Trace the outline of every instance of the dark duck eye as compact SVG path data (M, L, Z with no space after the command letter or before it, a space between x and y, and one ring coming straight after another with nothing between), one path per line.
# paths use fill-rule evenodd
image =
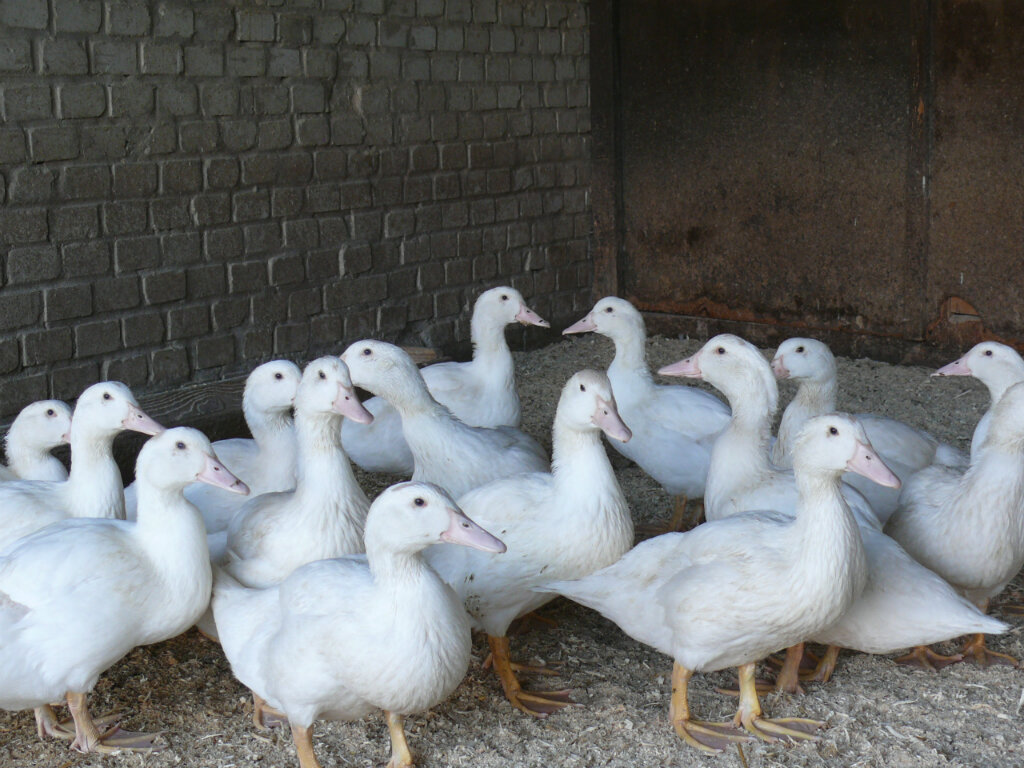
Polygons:
M422 497L418 497L414 499L414 504L419 507L421 507L425 506L425 501Z
M835 436L833 435L838 435L838 429L833 426L829 428L829 434Z

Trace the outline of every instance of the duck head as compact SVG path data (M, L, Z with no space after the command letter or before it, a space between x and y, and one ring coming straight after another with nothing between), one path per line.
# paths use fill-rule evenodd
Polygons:
M249 491L248 487L228 470L217 458L210 442L202 432L188 427L176 427L164 431L146 442L139 454L136 466L136 475L147 483L166 490L184 489L186 485L198 481L219 487L231 492L247 495Z
M836 375L835 359L827 345L815 339L796 337L785 341L779 346L771 363L772 370L777 380L790 379L801 381L825 382Z
M113 381L94 384L83 391L76 403L72 418L71 434L84 430L98 438L111 437L124 430L130 430L149 435L155 435L164 431L164 427L147 415L141 408L128 387L120 382Z
M627 300L612 296L600 299L585 317L563 330L563 335L590 332L595 332L613 339L629 334L646 335L643 319L639 311Z
M368 424L373 421L373 417L360 402L353 386L348 367L339 357L328 356L317 359L308 364L302 376L295 399L295 406L297 411L338 414L360 423Z
M479 296L474 306L474 319L478 315L491 319L502 326L517 322L523 325L531 325L541 327L549 327L549 323L528 307L519 290L506 286L500 286L486 291Z
M243 410L248 414L285 415L289 413L293 405L302 373L297 365L288 360L275 360L263 364L254 369L247 378L243 395Z
M557 408L556 418L564 420L580 431L596 428L602 430L609 438L626 443L632 436L630 429L622 420L618 412L611 384L606 374L593 370L583 370L573 375L563 388Z
M22 435L42 450L48 450L69 442L72 413L70 406L59 400L42 400L24 407L12 424L8 436L9 441L13 432Z
M1009 376L1024 377L1024 361L1012 347L998 342L987 341L975 345L961 358L938 369L931 375L940 377L949 376L973 376L984 382Z
M706 381L726 395L734 409L742 398L752 393L762 393L767 399L767 406L772 413L777 408L778 390L774 375L768 362L756 347L737 336L730 334L720 334L707 341L697 353L688 358L660 369L658 373L662 375L701 379Z
M399 347L385 342L373 340L361 340L350 345L341 356L341 360L345 363L349 370L352 382L357 386L379 395L387 388L387 384L401 377L421 378L415 364L406 352Z
M793 448L793 464L795 472L840 473L850 471L860 474L881 485L893 488L900 488L900 480L882 461L871 445L862 426L855 419L843 414L833 413L813 418L806 423L798 435Z

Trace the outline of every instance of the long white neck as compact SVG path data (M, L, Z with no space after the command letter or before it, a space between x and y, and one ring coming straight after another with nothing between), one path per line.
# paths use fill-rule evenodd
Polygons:
M481 367L489 368L498 368L503 372L507 370L511 375L513 368L512 358L505 334L506 323L480 313L474 313L471 322L471 340L473 348L473 362Z
M785 410L780 423L776 442L773 447L771 457L774 464L780 467L792 467L792 454L795 438L808 419L835 411L837 383L834 377L823 381L808 379L801 380L794 397Z
M67 479L68 473L63 464L45 448L24 438L15 431L10 431L7 436L5 448L10 469L21 479L36 480L59 481Z
M112 454L112 444L116 433L92 433L88 430L71 429L71 467L65 491L69 511L73 517L89 517L125 519L125 510L123 480Z
M608 374L614 388L616 379L633 381L633 387L638 383L649 386L654 386L654 381L646 360L646 337L644 329L642 325L638 327L630 327L616 328L614 334L607 334L615 344L615 355L608 369Z
M397 410L402 417L404 427L407 417L423 416L451 418L450 412L432 397L422 377L412 364L406 365L399 363L389 373L386 377L382 377L374 393L386 400Z
M368 502L357 481L348 458L341 445L341 415L332 413L306 412L300 406L296 411L295 422L298 447L297 476L295 495L300 512L315 517L336 513L339 509L351 518L350 522L358 528L361 538ZM346 504L347 500L353 500L355 504Z
M769 393L756 377L743 376L717 387L726 395L732 410L732 418L724 431L717 437L713 446L705 492L705 507L707 519L712 520L727 516L729 500L741 491L761 484L775 471L769 460L770 426L774 410L773 403L777 402L777 391Z

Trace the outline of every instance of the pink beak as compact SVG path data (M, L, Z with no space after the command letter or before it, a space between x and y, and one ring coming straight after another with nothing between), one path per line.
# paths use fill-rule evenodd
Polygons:
M774 374L777 379L782 380L789 378L790 373L783 363L783 358L777 357L772 360L771 365Z
M898 488L902 485L899 479L881 460L876 452L869 446L857 441L857 448L854 455L846 464L848 470L859 474L883 486L893 488Z
M676 376L688 378L701 378L702 374L699 362L700 353L699 352L690 357L662 368L657 372L661 375L670 376Z
M164 427L146 414L138 406L129 405L129 413L122 421L122 426L126 429L135 431L149 435L156 435L166 431Z
M440 540L444 542L466 546L488 552L503 554L506 550L505 544L471 520L460 510L449 507L448 511L450 518L449 527L440 535Z
M352 421L364 424L372 423L374 416L363 406L353 388L339 384L339 394L333 404L334 410Z
M248 495L250 491L247 485L235 476L212 455L207 455L205 466L201 472L196 476L196 480L224 489L230 492Z
M596 323L592 319L592 314L588 314L588 315L570 326L564 329L562 333L564 335L596 331L597 329Z
M550 327L549 323L524 304L523 304L515 316L515 320L524 325L532 325L540 327Z
M597 408L592 418L593 423L601 429L611 438L623 442L628 442L632 436L632 432L622 420L613 401L609 402L598 396L597 401Z
M969 366L965 363L963 357L940 368L931 374L931 376L969 376L973 375Z

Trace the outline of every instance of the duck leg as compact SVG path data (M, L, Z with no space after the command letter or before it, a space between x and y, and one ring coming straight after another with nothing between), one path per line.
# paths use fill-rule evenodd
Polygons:
M284 713L269 705L264 699L254 692L252 692L253 704L253 722L257 729L264 730L283 726L288 724L288 717Z
M936 653L926 646L917 646L909 653L894 660L897 664L916 667L933 671L937 671L945 667L963 660L962 654L957 654L946 656Z
M101 733L97 725L98 721L93 719L88 709L85 693L69 692L65 695L75 725L76 735L70 747L85 754L95 752L109 754L124 751L132 751L148 754L163 750L167 747L154 741L161 733L139 733L124 731L115 725Z
M388 711L385 713L389 730L392 750L391 757L386 768L411 768L413 764L413 758L407 743L404 728L404 716Z
M654 523L637 526L637 531L643 539L666 533L687 531L699 524L704 515L704 504L702 499L695 500L693 505L694 511L690 513L686 512L689 500L685 495L673 496L673 513L668 523Z
M740 696L740 706L734 718L735 725L743 727L747 732L764 741L775 741L781 738L804 740L816 740L815 731L825 728L825 723L805 718L781 718L769 719L763 717L755 684L755 663L750 663L739 666Z
M528 692L523 689L515 674L516 669L529 670L525 665L513 664L509 657L509 639L505 636L497 637L488 635L488 641L491 652L491 660L494 671L498 676L507 699L514 707L534 717L542 718L572 703L567 690L558 691Z
M825 683L829 681L835 669L840 650L839 646L830 645L821 659L812 671L801 674L800 678L803 680L820 682Z
M316 757L314 752L312 740L312 726L306 727L298 726L292 723L291 730L293 739L298 755L300 768L322 768Z
M737 729L732 721L718 722L695 721L691 719L688 703L688 687L693 671L674 662L672 676L672 690L670 706L670 720L678 736L691 746L707 753L721 753L731 744L750 740L750 736Z
M804 691L800 685L800 668L804 653L804 642L787 648L784 664L776 678L774 687L776 691L781 691L789 693L803 695Z
M971 659L980 666L985 667L995 664L1001 664L1016 667L1020 666L1019 661L1012 656L992 651L987 648L985 636L983 633L977 633L963 646L960 656L964 659Z
M76 733L72 720L60 721L53 709L52 705L45 705L34 709L34 715L36 723L38 738L43 739L50 737L70 741L75 738ZM92 720L97 727L112 725L122 717L122 713L115 712Z

